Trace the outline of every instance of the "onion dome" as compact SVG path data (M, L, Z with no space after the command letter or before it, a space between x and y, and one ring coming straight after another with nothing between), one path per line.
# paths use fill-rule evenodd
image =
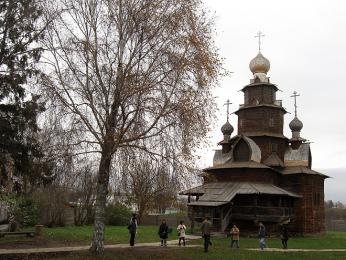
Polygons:
M270 64L269 60L262 55L261 52L259 52L256 57L251 60L249 66L250 69L253 74L259 73L263 73L266 74L270 69Z
M295 116L293 120L289 123L289 126L293 133L294 132L300 132L303 127L303 123Z
M224 135L228 135L230 136L234 130L233 126L227 121L221 128L221 130L223 134Z

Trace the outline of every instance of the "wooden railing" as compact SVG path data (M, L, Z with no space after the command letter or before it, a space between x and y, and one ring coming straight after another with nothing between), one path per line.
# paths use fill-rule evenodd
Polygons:
M229 224L231 214L232 210L232 207L230 207L225 216L222 220L221 225L221 231L224 232L228 226Z
M255 206L234 206L233 208L233 212L234 214L251 215L263 215L282 216L290 216L294 214L293 208L287 207L273 207Z

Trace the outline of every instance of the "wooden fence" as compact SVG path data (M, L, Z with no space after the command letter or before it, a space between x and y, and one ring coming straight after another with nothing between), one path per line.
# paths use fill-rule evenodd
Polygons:
M148 216L143 216L141 219L140 225L160 225L163 219L165 219L168 226L172 228L179 225L180 221L184 221L184 223L186 226L190 226L190 219L186 216L179 216L159 215L146 215Z

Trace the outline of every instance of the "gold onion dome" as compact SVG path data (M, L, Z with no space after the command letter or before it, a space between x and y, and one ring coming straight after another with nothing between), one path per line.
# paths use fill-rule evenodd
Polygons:
M233 126L227 121L221 128L221 133L222 131L223 135L231 135L234 130Z
M303 123L295 116L294 118L289 124L290 129L294 132L300 132L303 127Z
M259 52L256 57L251 60L249 66L250 69L253 74L259 73L263 73L266 74L270 69L270 64L269 60L262 55L261 52Z

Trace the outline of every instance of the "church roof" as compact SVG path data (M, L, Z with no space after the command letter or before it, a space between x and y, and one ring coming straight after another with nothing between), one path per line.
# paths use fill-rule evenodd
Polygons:
M227 153L222 153L222 150L215 150L213 161L213 167L217 166L222 165L232 160L232 151L231 151Z
M272 184L257 183L237 182L214 182L212 183L208 183L180 193L182 195L196 194L197 191L201 196L199 200L194 202L188 203L188 205L212 206L216 206L228 203L238 194L264 194L277 195L288 196L297 198L302 197L297 194L283 189Z
M283 113L287 113L286 109L283 107L278 105L272 104L268 104L262 103L264 104L249 105L243 106L245 105L241 105L238 110L233 113L238 114L238 112L242 110L254 108L254 107L257 108L263 107L274 108L276 109L279 108L285 112Z
M213 167L205 169L205 170L216 168L214 169L225 168L242 168L246 167L255 168L265 168L265 166L256 164L261 162L261 151L258 145L250 138L246 136L242 135L238 135L226 142L234 144L231 151L227 153L223 153L222 150L216 150L214 154L213 163ZM249 161L239 163L239 161L234 163L234 148L239 144L241 140L245 141L250 151L249 156Z
M244 92L247 88L255 86L261 86L265 85L273 87L276 91L279 90L279 89L276 84L275 84L268 82L255 82L251 83L247 85L243 86L244 87L240 90Z
M252 132L244 132L243 134L250 137L257 136L267 136L279 138L286 139L288 140L288 138L282 134L273 133L260 131L254 131Z
M284 165L284 164L280 158L279 158L278 154L274 152L275 153L273 153L263 162L265 165L277 167L283 167Z
M214 170L219 169L238 168L271 168L263 164L253 161L240 161L236 162L232 161L224 164L213 166L214 167L205 168L204 171Z
M304 143L300 145L298 149L292 149L292 147L288 147L285 152L284 158L284 162L285 166L309 166L310 154L310 144L308 143Z
M326 178L328 178L330 177L322 173L318 172L306 167L302 166L292 166L290 167L286 167L279 171L284 175L297 174L320 175Z

